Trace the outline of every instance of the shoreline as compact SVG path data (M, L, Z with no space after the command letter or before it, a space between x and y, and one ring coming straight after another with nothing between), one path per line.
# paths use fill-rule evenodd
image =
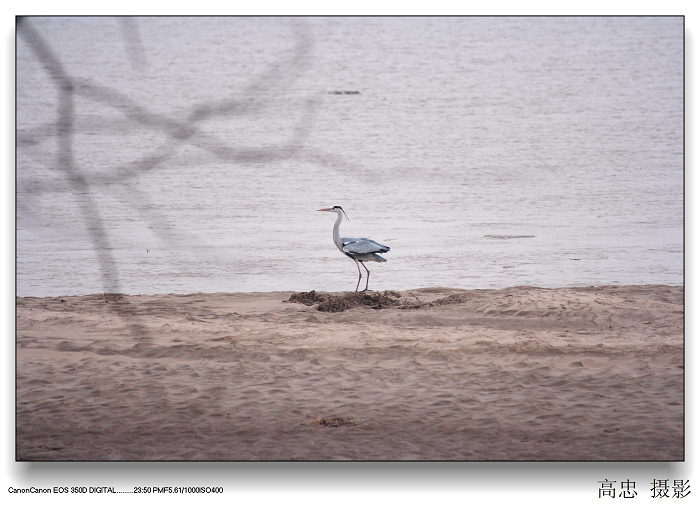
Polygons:
M344 307L351 292L303 294L313 305L288 301L293 292L39 297L17 297L17 459L21 461L97 460L683 460L683 298L684 286L643 285L554 288L521 287L474 290L446 288L369 292L366 297L386 296L383 302ZM320 311L316 295L337 297L335 311Z
M403 294L413 292L444 292L448 293L461 292L505 291L519 289L528 289L554 291L561 290L592 290L635 288L685 288L684 284L647 283L641 284L612 284L592 284L564 286L551 286L521 285L493 288L465 288L446 286L430 286L407 289L369 289L366 293L379 293L390 292ZM303 291L287 290L273 290L269 291L221 291L209 292L205 291L183 292L153 293L103 292L95 292L83 294L64 294L43 296L29 295L22 296L15 294L15 299L37 299L97 297L105 295L113 297L118 296L125 297L186 296L209 295L259 295L271 295L303 293ZM342 295L356 292L352 289L335 291L317 290L308 290L323 294Z

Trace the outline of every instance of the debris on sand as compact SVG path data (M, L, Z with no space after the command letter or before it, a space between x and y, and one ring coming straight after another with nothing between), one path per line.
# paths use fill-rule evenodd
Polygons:
M292 293L290 297L286 302L291 303L298 303L308 306L318 304L317 309L322 312L340 312L358 307L377 309L399 308L404 309L420 309L438 306L463 303L469 300L466 293L455 294L430 302L421 301L412 293L408 293L415 301L402 297L401 293L389 290L382 292L363 292L347 293L340 295L336 294L320 293L313 290L308 292Z
M379 309L395 307L401 304L396 298L395 293L386 291L382 293L351 293L340 296L334 295L328 295L327 299L319 304L318 310L324 312L339 312L356 307L368 307L374 309Z
M453 294L443 298L441 298L433 302L426 304L430 307L453 304L463 303L469 300L468 296L465 292L461 294Z
M292 294L287 302L296 303L300 303L309 306L319 303L318 310L322 312L340 312L357 307L365 307L374 309L393 308L401 305L400 298L400 293L393 291L385 291L381 293L368 292L354 293L347 293L343 295L324 294L315 292L313 291Z
M307 306L311 306L326 299L327 295L322 295L318 293L314 290L307 292L293 293L287 301L287 302L292 303L299 303Z

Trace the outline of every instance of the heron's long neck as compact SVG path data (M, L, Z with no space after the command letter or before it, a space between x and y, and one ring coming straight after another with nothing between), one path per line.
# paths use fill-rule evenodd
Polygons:
M342 253L342 243L340 239L339 232L339 226L343 219L343 214L339 210L338 217L334 225L333 232L333 240L338 248Z

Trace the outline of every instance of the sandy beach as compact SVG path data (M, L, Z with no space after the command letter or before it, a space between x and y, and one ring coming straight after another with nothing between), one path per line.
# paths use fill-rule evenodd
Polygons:
M21 461L306 460L607 460L675 461L684 459L683 388L683 287L648 285L551 289L520 287L496 290L425 289L371 293L263 293L167 295L99 295L17 299L16 459Z

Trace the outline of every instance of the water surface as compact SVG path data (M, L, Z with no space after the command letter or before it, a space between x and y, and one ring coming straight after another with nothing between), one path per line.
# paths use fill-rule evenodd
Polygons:
M17 40L17 294L43 296L119 291L134 294L293 290L351 290L356 286L356 266L337 251L330 236L335 216L315 210L341 204L351 219L341 226L341 236L366 236L391 246L387 264L372 264L371 289L405 289L434 286L496 288L524 285L551 287L610 284L683 284L683 19L679 17L414 18L29 18L19 25Z

